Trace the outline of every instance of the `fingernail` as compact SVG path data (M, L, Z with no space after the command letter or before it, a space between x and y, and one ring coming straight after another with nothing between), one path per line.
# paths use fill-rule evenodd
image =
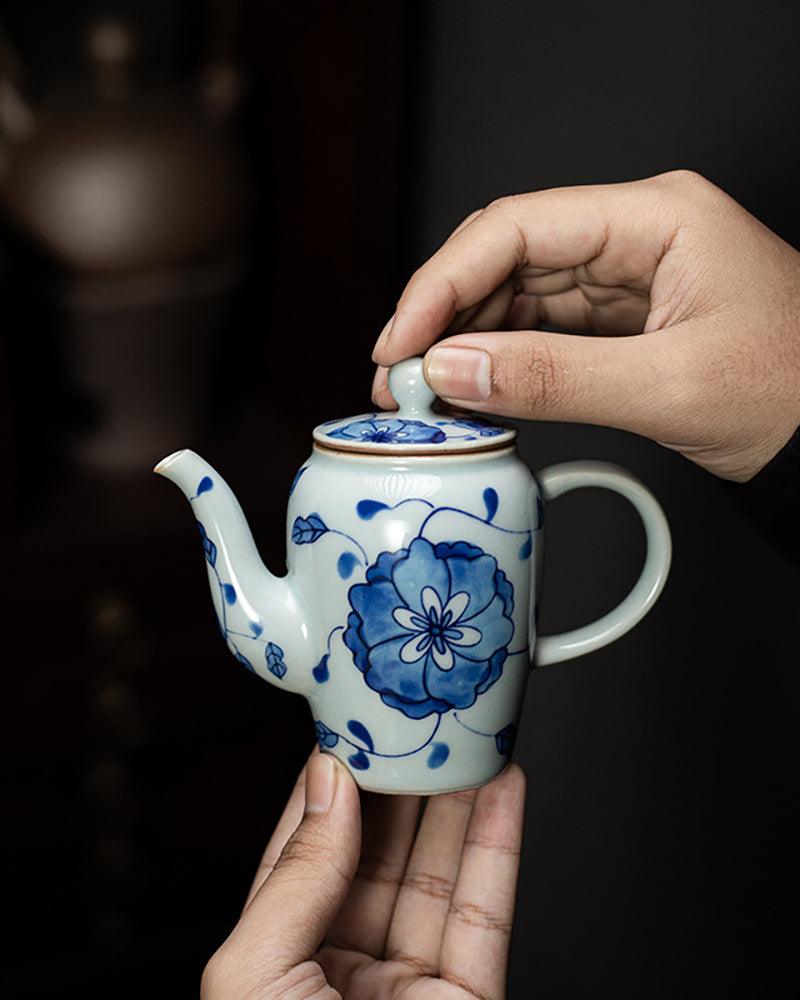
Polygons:
M394 313L381 332L374 348L373 357L387 346L395 320L395 315Z
M334 795L336 776L333 758L329 754L320 753L312 756L308 765L305 790L305 812L318 813L324 812L329 809Z
M426 359L426 376L433 389L442 397L467 401L483 401L489 398L491 391L491 357L486 351L474 348L446 347L437 347L430 351Z

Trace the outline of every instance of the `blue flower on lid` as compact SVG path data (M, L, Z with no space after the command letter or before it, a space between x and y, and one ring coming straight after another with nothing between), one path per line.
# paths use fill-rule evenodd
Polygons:
M403 444L420 444L439 443L446 440L446 434L439 428L419 420L392 418L373 418L354 421L327 433L328 437L367 443Z

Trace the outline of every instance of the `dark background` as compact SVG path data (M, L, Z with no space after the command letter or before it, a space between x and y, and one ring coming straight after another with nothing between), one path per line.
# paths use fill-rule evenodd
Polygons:
M799 246L797 20L790 4L559 5L516 2L243 4L9 2L2 13L8 43L0 67L34 110L36 133L0 136L2 546L7 582L2 712L6 945L0 988L8 997L194 995L204 962L233 924L265 841L312 740L307 709L239 668L216 639L197 542L185 504L148 468L175 446L192 445L234 483L269 566L282 567L286 491L318 421L367 407L372 344L409 275L467 213L501 194L570 183L616 181L691 166L723 187L788 241ZM637 629L605 651L532 674L517 755L530 777L527 824L509 992L513 998L796 996L797 631L800 577L748 522L719 482L675 455L631 435L588 427L530 424L522 427L519 448L534 469L568 458L608 458L638 473L663 502L674 532L675 568L659 605ZM636 576L644 547L635 518L619 498L588 490L561 500L549 511L543 632L576 626L616 604ZM86 28L109 16L121 17L139 40L129 69L90 67ZM92 247L67 183L76 148L92 182L88 219L110 220ZM242 97L215 105L216 125L196 95L213 63L227 68ZM137 148L150 150L151 185L121 182Z

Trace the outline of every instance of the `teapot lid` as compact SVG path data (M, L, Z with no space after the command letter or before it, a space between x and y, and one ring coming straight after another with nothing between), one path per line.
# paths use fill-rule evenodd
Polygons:
M436 396L423 377L423 358L415 357L396 364L389 371L389 387L400 409L394 412L374 412L322 423L313 430L313 438L317 444L330 449L363 453L426 454L450 454L492 449L508 445L517 436L514 428L489 422L472 413L454 411L439 413L431 409Z

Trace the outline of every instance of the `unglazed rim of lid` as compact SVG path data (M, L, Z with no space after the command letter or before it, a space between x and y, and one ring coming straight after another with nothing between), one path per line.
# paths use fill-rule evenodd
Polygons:
M373 412L323 423L314 428L313 437L316 444L327 449L365 454L424 455L442 455L494 450L508 445L516 439L516 428L489 422L471 413L437 413L431 407L437 397L423 377L423 358L415 357L399 363L390 369L388 378L391 392L399 407L397 411Z

